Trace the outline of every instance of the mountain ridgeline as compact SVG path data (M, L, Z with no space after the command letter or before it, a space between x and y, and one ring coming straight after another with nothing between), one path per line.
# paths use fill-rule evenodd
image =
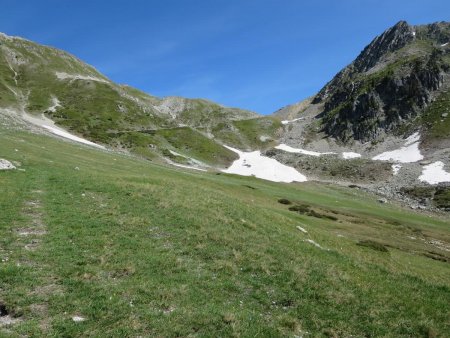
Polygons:
M206 166L227 167L238 155L223 145L227 145L244 150L269 149L282 141L305 145L315 140L321 142L326 139L344 146L354 143L381 143L387 135L405 137L418 130L426 143L440 149L449 148L450 135L450 23L442 22L427 25L413 26L401 21L373 40L352 63L342 70L314 96L302 102L283 108L272 116L261 116L253 112L236 108L228 108L204 99L189 99L178 97L158 98L126 85L116 84L93 68L66 52L23 39L0 34L0 108L21 114L46 115L62 127L89 140L138 154L148 159L165 159L182 164L202 163ZM287 124L284 120L299 120L296 124Z
M427 138L447 138L450 133L450 119L441 120L450 108L450 23L442 22L414 27L403 20L373 40L352 63L342 70L313 97L310 105L319 107L317 117L320 121L321 129L326 135L345 143L355 141L365 142L370 141L380 141L387 133L401 136L413 129L421 128Z
M269 135L267 139L272 139L281 122L271 117L262 117L251 111L234 108L228 108L204 99L190 99L179 97L158 98L126 85L119 85L69 53L54 48L41 45L25 39L0 34L0 108L16 111L17 115L26 114L38 115L43 113L62 127L89 140L116 148L129 150L148 159L167 157L176 162L185 162L194 157L207 165L226 166L236 158L236 154L221 145L226 142L243 149L261 146L260 133Z

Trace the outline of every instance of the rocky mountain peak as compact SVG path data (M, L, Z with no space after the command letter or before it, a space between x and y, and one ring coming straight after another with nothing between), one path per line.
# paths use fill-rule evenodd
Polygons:
M355 70L359 72L365 72L374 66L386 54L397 50L403 47L414 39L416 33L413 26L411 26L405 21L401 21L387 30L382 34L374 39L361 53L354 62Z
M440 97L446 96L450 87L450 23L442 22L426 25L413 26L404 21L400 21L377 37L366 47L353 62L338 73L312 100L312 104L321 104L321 119L322 129L327 135L345 142L355 140L363 142L380 140L387 133L405 131L415 123L416 127L426 120L432 120L423 127L435 130L446 129L437 125L441 124L438 114L431 116L430 105ZM447 132L435 132L446 136Z

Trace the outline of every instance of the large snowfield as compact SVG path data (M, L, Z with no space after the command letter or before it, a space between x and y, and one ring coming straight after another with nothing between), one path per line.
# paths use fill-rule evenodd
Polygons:
M284 182L288 183L293 182L303 182L307 181L307 178L295 169L279 162L274 159L262 156L260 151L244 152L228 146L224 146L239 155L239 159L233 162L233 164L228 168L222 171L226 173L236 174L244 176L254 176L258 178L276 182Z

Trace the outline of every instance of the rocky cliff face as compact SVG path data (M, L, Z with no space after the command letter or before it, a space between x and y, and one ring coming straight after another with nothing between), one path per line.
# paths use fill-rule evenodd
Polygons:
M450 85L450 23L439 23L423 26L412 26L402 21L373 40L352 63L336 75L313 99L312 104L323 104L322 121L322 128L325 133L342 141L357 140L363 142L377 140L388 132L398 133L408 127L415 118L425 115L431 103L442 94L447 92Z

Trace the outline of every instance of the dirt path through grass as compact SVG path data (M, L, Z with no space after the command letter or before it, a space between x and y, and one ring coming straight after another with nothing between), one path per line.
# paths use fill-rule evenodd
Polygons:
M43 221L42 209L41 204L40 196L43 192L40 190L34 190L32 193L32 199L25 202L23 208L23 213L26 218L28 218L28 226L16 229L18 237L18 242L22 241L26 242L24 249L29 251L33 251L38 249L41 245L42 237L47 233L46 226Z

